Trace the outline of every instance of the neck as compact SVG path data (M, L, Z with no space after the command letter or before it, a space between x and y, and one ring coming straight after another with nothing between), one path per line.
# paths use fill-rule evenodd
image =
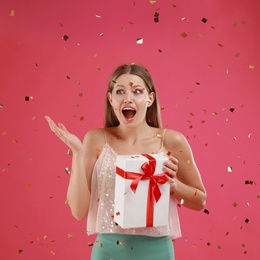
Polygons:
M138 142L138 141L143 139L152 137L153 133L152 129L145 121L145 123L136 127L128 127L120 125L117 127L117 131L116 133L119 139L121 139L133 144Z

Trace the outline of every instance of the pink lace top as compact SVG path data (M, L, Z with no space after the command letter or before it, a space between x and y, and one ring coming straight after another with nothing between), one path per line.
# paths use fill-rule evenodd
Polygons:
M170 236L173 238L181 237L181 232L176 202L172 199L170 199L169 212L169 219L168 226L153 227L135 228L123 229L113 221L114 209L115 176L115 164L117 155L107 142L106 142L102 148L101 154L97 160L92 174L91 193L90 205L87 220L87 234L102 233L114 233L129 234L153 236ZM159 153L163 153L163 144L159 152ZM163 143L163 137L162 139L162 145Z

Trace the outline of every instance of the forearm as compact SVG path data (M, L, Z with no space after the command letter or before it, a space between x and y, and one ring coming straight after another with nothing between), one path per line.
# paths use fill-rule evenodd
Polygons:
M206 192L194 187L189 186L183 183L177 179L174 179L174 182L171 183L171 197L175 199L180 202L180 204L190 209L197 210L199 211L205 207L206 199Z
M73 155L72 160L72 164L70 180L68 188L67 195L68 203L71 209L72 214L76 219L80 220L84 219L87 215L89 206L90 198L90 192L88 183L85 168L84 155L83 151Z

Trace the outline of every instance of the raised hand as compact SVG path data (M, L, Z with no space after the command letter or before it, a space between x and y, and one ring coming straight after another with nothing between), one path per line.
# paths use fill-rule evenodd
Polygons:
M58 136L71 150L73 154L74 154L83 150L83 146L82 143L78 137L70 133L63 124L60 123L59 122L57 126L54 121L48 116L45 116L45 118L54 134Z

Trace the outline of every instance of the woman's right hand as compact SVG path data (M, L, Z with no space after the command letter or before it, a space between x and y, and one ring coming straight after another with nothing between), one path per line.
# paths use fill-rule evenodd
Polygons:
M69 147L73 154L75 154L82 151L83 149L83 145L79 138L76 136L70 133L63 124L60 123L59 122L57 126L54 121L48 116L44 116L47 121L49 125L51 130Z

